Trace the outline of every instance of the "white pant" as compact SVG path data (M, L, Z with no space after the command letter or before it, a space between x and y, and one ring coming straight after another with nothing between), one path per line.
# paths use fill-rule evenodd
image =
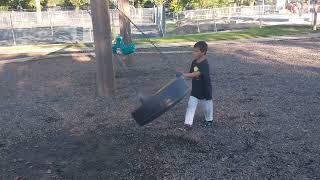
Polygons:
M188 103L187 111L186 113L185 120L185 124L191 125L193 124L193 120L195 112L197 107L198 102L199 100L202 107L205 116L205 120L208 121L213 121L213 101L211 100L200 100L195 97L191 96L190 97Z

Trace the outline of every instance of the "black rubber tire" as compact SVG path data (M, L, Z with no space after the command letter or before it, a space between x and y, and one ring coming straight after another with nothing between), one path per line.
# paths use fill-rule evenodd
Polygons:
M184 98L187 94L189 90L189 89L184 79L180 77L175 79L162 88L154 95L147 98L142 101L142 105L132 113L132 115L136 122L141 126L142 126L151 122L163 114L170 109Z

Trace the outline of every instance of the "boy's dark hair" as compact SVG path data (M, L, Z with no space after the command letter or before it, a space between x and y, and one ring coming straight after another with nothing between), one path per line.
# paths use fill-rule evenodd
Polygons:
M208 47L208 46L206 42L204 41L198 41L194 46L194 48L199 48L202 53L203 51L206 55Z

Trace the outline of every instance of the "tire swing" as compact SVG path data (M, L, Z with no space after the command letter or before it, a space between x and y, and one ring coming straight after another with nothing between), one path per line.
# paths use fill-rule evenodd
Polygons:
M151 122L162 115L173 107L183 99L189 92L189 88L184 78L181 73L177 73L174 79L169 82L154 94L147 97L140 97L141 106L134 110L131 114L135 121L141 126L145 125ZM168 59L162 52L144 33L129 17L116 6L117 10L137 28L137 30L141 32L142 36L149 41L162 56L163 58ZM135 47L129 45L127 46L122 46L122 48L125 47L123 53L131 53L135 52ZM118 45L114 46L113 52L117 50L117 48L121 48L121 37L117 41Z

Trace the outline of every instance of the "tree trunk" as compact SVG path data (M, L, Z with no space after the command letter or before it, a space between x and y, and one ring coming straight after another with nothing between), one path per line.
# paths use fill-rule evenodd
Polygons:
M97 91L98 95L103 96L111 96L115 94L115 79L112 56L112 39L110 22L109 5L109 1L99 0L91 0L91 11L93 27L95 50L97 65Z
M130 11L129 0L118 0L118 2L119 8L121 12L119 12L120 30L120 35L123 37L125 44L131 43L132 42L131 37L131 27L130 22L126 17L130 18Z

